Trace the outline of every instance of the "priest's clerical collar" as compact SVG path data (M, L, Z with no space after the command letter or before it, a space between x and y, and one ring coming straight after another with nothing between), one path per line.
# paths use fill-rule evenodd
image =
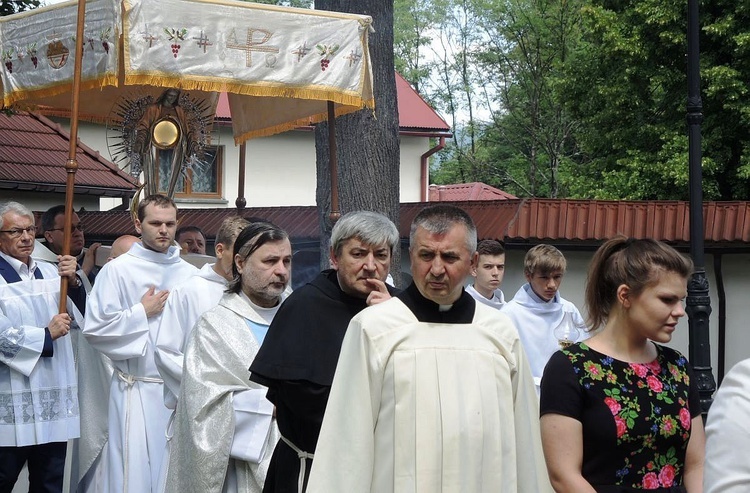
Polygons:
M402 292L396 296L411 310L420 322L436 323L467 324L472 322L476 308L475 301L469 294L462 290L460 297L451 305L440 305L422 296L415 284L413 282Z

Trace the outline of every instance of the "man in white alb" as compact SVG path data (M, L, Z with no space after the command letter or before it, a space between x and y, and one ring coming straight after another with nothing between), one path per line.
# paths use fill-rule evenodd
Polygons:
M158 370L164 380L164 401L168 408L175 409L182 372L184 352L189 334L199 317L208 310L216 306L226 290L228 281L232 280L233 250L234 242L238 234L251 223L239 216L233 216L224 220L217 233L215 243L216 263L206 264L192 276L171 290L161 318L159 331L157 336L155 357Z
M216 263L204 264L200 270L171 291L162 315L156 342L155 360L158 370L164 381L164 401L166 406L174 412L176 407L182 373L184 353L189 335L200 315L217 305L226 290L228 281L232 279L233 251L234 242L237 236L250 222L239 216L233 216L224 220L217 233L215 243ZM166 471L169 461L169 443L162 463L161 482L166 478ZM167 430L168 443L172 434L172 430ZM158 489L163 492L164 484Z
M441 205L423 209L412 222L410 236L410 255L413 283L396 297L365 309L352 319L343 341L340 356L315 453L307 493L469 492L478 493L543 493L552 492L541 447L537 400L528 364L517 333L507 317L477 302L462 289L476 256L476 229L470 215L457 207Z
M141 237L141 243L133 245L129 251L104 265L98 276L88 302L84 335L93 346L111 359L115 369L110 389L108 459L106 475L102 488L103 492L147 493L155 491L166 442L165 431L170 412L163 404L163 382L156 368L154 357L154 342L169 290L195 273L197 269L180 258L180 250L173 243L177 222L177 208L172 200L162 195L151 195L140 201L135 226Z
M524 272L527 282L516 293L513 298L501 308L501 312L509 317L517 329L528 358L538 394L544 369L551 356L563 345L585 340L588 336L583 319L575 305L561 296L559 291L567 266L567 262L562 252L552 245L541 244L533 247L526 253L524 260Z

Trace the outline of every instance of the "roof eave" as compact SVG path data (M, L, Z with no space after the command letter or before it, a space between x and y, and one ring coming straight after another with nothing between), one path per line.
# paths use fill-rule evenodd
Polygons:
M43 192L54 193L66 193L66 184L56 184L29 182L7 181L0 180L0 189L10 190ZM118 188L80 185L75 185L74 190L75 194L102 196L103 197L111 197L128 198L133 196L136 191L135 189Z
M399 134L406 136L413 136L431 138L438 138L442 137L447 138L453 138L453 134L449 129L431 128L407 127L401 126L399 129ZM224 118L218 117L214 119L214 124L223 127L231 127L232 123L231 118ZM305 125L294 128L293 131L304 131L308 132L314 130L314 125Z

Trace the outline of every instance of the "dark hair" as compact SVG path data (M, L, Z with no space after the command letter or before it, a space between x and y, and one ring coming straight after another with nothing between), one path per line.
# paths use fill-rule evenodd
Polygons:
M195 232L200 233L205 242L206 236L202 229L196 226L189 225L191 226L183 226L177 229L175 235L175 240L179 242L179 239L182 234L188 232Z
M238 255L244 259L250 257L258 248L267 243L280 241L288 239L288 234L283 230L274 224L267 222L257 222L251 224L243 229L237 237L234 244L233 253L233 259ZM232 267L233 279L229 282L226 292L239 293L242 288L242 281L235 260L233 260Z
M585 302L588 313L587 321L591 330L596 329L605 323L613 306L617 301L617 288L625 283L636 297L651 283L655 282L661 273L672 272L686 278L692 274L694 266L691 260L678 252L672 247L662 242L651 239L634 239L623 236L618 236L607 241L597 250L590 264L585 289Z
M145 207L152 204L155 206L164 208L171 207L177 210L176 203L170 198L162 194L154 194L146 197L138 203L137 217L139 221L143 221L145 218Z
M49 230L54 229L55 225L55 220L57 216L65 213L65 206L61 204L62 205L57 205L50 208L41 215L40 223L41 227L41 232L42 234Z
M437 205L424 208L420 211L412 222L410 230L410 248L414 246L414 237L418 228L421 227L434 234L445 234L456 224L463 224L467 230L467 247L471 254L475 253L477 246L477 234L476 227L470 215L462 209L449 205Z
M477 248L477 253L480 255L487 255L496 256L505 254L505 249L502 243L496 240L489 239L491 240L483 240L478 243Z

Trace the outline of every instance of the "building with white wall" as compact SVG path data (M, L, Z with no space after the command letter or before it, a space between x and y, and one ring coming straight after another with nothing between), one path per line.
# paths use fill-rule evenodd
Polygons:
M246 141L244 196L249 207L316 205L316 158L314 128L304 127L274 135ZM429 157L443 146L446 138L451 138L450 127L413 89L400 75L396 74L400 135L400 202L413 202L426 200L428 164ZM217 106L213 140L216 150L216 158L211 167L204 172L210 186L195 191L190 181L186 180L182 189L176 193L175 200L181 208L215 208L234 207L239 191L240 147L234 144L227 95L222 93ZM79 139L90 148L98 150L105 159L115 159L110 154L114 132L100 123L79 122ZM120 198L102 199L99 210L108 210L122 205ZM55 118L64 127L68 120ZM116 163L126 170L123 163Z

